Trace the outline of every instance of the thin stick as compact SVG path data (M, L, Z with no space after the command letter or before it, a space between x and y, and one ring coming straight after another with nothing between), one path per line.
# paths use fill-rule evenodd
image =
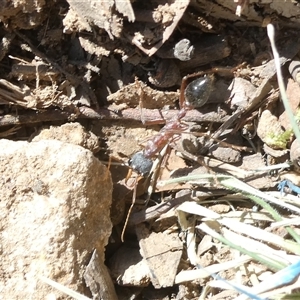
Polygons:
M139 177L137 177L135 182L134 185L132 200L132 202L127 214L126 218L121 235L121 241L124 242L124 237L125 231L127 227L128 221L131 214L131 213L136 201L137 187L137 185Z

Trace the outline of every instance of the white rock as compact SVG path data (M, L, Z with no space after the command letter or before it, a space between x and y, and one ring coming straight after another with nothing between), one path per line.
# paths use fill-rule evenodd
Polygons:
M1 262L0 293L4 299L45 299L53 294L57 296L62 294L38 280L38 275L45 276L79 292L83 292L84 288L82 276L93 249L97 249L100 259L104 260L104 249L111 231L110 210L112 186L110 174L106 168L93 156L92 152L81 147L53 140L47 140L29 143L0 140L0 228Z
M81 146L95 153L98 151L100 147L98 137L91 132L89 132L79 123L73 122L75 123L67 123L60 126L51 126L48 128L43 128L34 136L32 141L49 140L53 139Z

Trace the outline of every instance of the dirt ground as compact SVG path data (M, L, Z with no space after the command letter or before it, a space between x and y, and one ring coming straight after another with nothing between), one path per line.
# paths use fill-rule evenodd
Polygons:
M295 137L280 97L272 52L266 26L271 23L275 25L277 46L288 96L294 114L298 116L299 94L300 8L300 1L219 0L125 1L24 0L20 1L4 1L0 7L0 30L2 39L0 46L0 117L1 137L13 140L32 140L38 131L51 125L60 126L66 123L79 122L87 131L97 136L100 144L93 151L96 157L109 166L114 185L111 218L114 226L106 252L106 262L120 299L201 299L234 299L238 294L209 283L211 277L205 276L182 280L179 273L201 266L206 267L235 259L235 252L227 246L221 247L215 238L195 228L202 221L190 213L184 223L177 209L185 201L197 203L207 201L206 207L219 214L225 214L232 210L251 212L254 204L221 186L217 181L201 184L189 181L164 185L155 183L177 177L198 174L228 174L236 176L268 166L291 161L297 165L289 171L289 179L298 186L298 146L291 147ZM259 191L277 191L277 184L283 178L282 173L267 172L243 180ZM193 260L189 254L188 233L193 226L197 259ZM225 270L214 271L227 280L234 280L236 272L232 267ZM240 277L240 284L252 286L251 276L245 271ZM147 160L155 161L154 172L143 171ZM252 268L260 268L260 274L268 270L264 265L251 261ZM145 157L138 161L131 162L132 156L141 150ZM266 228L270 221L266 219L256 226Z

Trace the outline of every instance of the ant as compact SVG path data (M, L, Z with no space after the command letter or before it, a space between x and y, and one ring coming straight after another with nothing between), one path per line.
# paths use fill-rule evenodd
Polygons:
M130 165L139 173L149 173L151 168L145 170L144 164L150 166L149 160L159 153L170 141L174 136L175 134L184 132L187 128L181 121L186 115L188 111L203 106L207 101L213 89L214 81L215 79L213 74L218 73L222 76L227 76L229 73L232 74L245 65L243 63L234 68L214 68L206 72L204 71L194 73L183 77L180 89L180 96L179 101L180 109L178 113L175 117L165 124L163 128L147 142L142 153L138 151L138 161ZM135 154L131 157L131 161L135 161ZM191 80L196 77L198 79ZM142 163L144 159L145 163Z
M168 122L166 124L155 136L146 143L143 153L146 158L150 158L157 154L168 143L175 133L182 132L186 130L186 126L182 124L181 119L185 117L185 116L189 110L203 106L207 101L213 86L214 78L211 74L211 76L201 77L193 81L187 85L186 82L189 77L188 76L184 77L182 83L181 87L180 106L181 108L176 116Z
M214 80L215 79L213 74L219 71L218 69L214 69L209 72L200 72L185 76L182 80L182 83L180 89L180 97L179 99L180 109L178 113L174 118L167 122L163 128L146 143L144 150L136 153L132 156L128 163L130 167L143 177L153 173L154 171L160 163L160 159L159 157L154 164L152 158L159 153L161 157L165 154L168 143L174 138L174 135L184 131L188 128L181 121L186 115L189 110L203 106L207 101L213 88ZM122 240L123 240L126 227L131 211L135 202L136 192L136 185L135 187L133 195L133 200L126 219L122 234ZM154 178L148 189L148 197L146 203L149 200L154 188L156 179ZM200 77L192 81L189 80L196 77ZM210 75L202 76L205 74L209 74Z
M143 177L153 173L155 169L158 169L161 157L165 155L168 143L174 138L174 135L184 131L188 128L181 121L186 115L189 110L203 106L207 101L213 89L214 81L214 73L223 72L225 75L228 71L225 67L225 69L214 68L208 72L200 72L188 75L183 78L181 84L179 101L180 109L177 115L167 122L163 128L147 142L143 151L136 152L130 159L127 164L134 170ZM129 216L135 203L136 197L136 186L135 184L132 200L122 232L121 239L123 242L125 230L129 219ZM157 177L157 175L151 180L152 182L148 189L148 197L146 202L148 202L153 191ZM159 153L160 155L154 164L152 158ZM244 64L229 70L230 73L232 73ZM197 79L190 81L191 79L197 77ZM210 75L203 76L203 75L208 74Z
M175 134L186 131L186 125L181 122L181 119L184 118L188 111L203 106L207 101L212 90L214 81L214 76L212 75L203 76L188 83L191 78L198 77L205 74L205 72L199 72L186 76L183 78L180 90L180 100L179 98L180 109L178 113L175 117L165 124L165 126L155 135L151 139L147 141L143 151L135 153L128 162L129 166L143 176L143 177L151 173L152 165L152 158L158 154L169 142Z

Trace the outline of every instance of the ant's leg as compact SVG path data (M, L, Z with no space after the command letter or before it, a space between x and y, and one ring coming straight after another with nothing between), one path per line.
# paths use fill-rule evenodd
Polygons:
M184 107L185 96L184 95L185 90L188 84L188 76L184 76L182 79L180 90L179 103L179 107L182 108Z
M160 168L162 161L162 160L165 156L166 152L168 148L167 144L160 153L154 162L150 171L147 179L144 184L149 184L147 192L147 197L145 203L147 205L153 192L155 191L156 183L160 173ZM128 212L122 232L121 237L121 241L124 242L124 236L128 221L133 208L136 202L136 197L137 187L139 180L144 177L143 176L139 176L135 179L134 186L132 200L132 202Z
M108 162L100 160L100 162L106 165L107 165L107 171L108 173L112 165L113 166L126 166L127 168L129 167L127 174L125 178L125 185L130 189L133 187L129 185L127 185L128 180L131 178L132 173L132 169L129 164L122 161L118 158L111 155L109 155L109 157ZM113 162L113 160L115 161L117 162Z
M147 119L145 116L145 109L143 105L145 96L145 93L140 81L136 78L135 77L135 82L137 86L140 91L139 100L139 106L141 118L141 122L145 125L149 125L162 124L164 123L164 117L160 110L158 108L157 110L159 113L160 117L156 119L152 120Z
M129 169L126 176L125 181L125 185L127 186L128 179L129 180L131 178L132 174L132 170L130 167ZM132 188L132 186L128 186L130 188Z
M156 183L160 173L160 167L162 163L162 159L164 158L168 148L168 145L165 145L165 146L160 152L158 156L155 160L152 167L148 178L150 180L147 192L147 197L145 202L147 206L147 204L149 201L153 192L154 192L156 187Z
M121 241L124 242L124 236L125 232L128 222L130 216L133 208L135 204L136 201L137 187L139 179L139 177L137 177L135 181L134 186L132 198L132 202L127 214L126 218L121 235Z
M245 68L246 67L246 63L244 62L234 67L213 67L215 68L211 69L211 73L217 74L222 77L230 77L236 73L240 72L238 71Z
M145 125L145 121L143 107L144 91L137 77L135 77L135 84L138 86L139 90L139 106L141 118L141 122Z

